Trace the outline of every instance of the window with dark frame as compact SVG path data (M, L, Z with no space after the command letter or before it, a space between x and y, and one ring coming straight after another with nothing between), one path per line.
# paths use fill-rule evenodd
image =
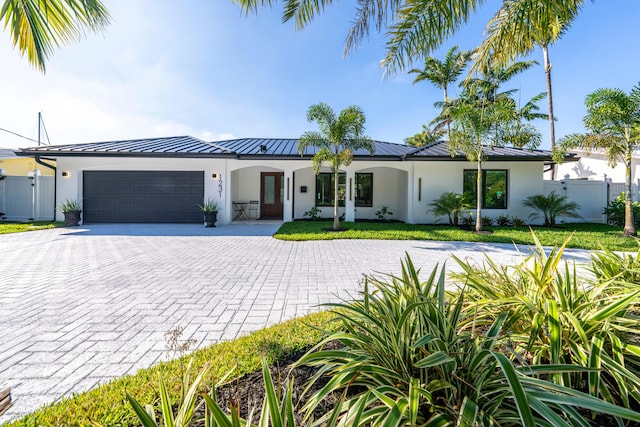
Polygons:
M373 207L373 173L355 173L355 206L360 207ZM316 176L316 194L315 207L332 207L334 203L334 175L331 173L321 173ZM344 206L346 195L346 173L340 173L338 179L339 206Z
M508 170L494 170L488 169L482 171L482 191L481 200L483 209L507 209L508 175ZM464 170L463 175L463 192L467 197L467 201L474 206L476 205L476 186L477 170Z

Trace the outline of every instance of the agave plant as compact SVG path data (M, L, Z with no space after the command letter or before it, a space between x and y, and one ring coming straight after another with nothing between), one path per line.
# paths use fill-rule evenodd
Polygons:
M362 425L402 426L409 425L434 426L454 425L475 426L553 426L590 425L575 407L582 407L640 421L640 414L611 404L584 393L541 379L573 372L584 372L585 368L561 364L534 366L523 363L514 364L507 354L501 332L509 314L499 314L483 333L466 328L463 293L452 296L445 291L444 270L438 275L435 269L426 281L420 281L418 272L408 256L402 266L402 274L381 279L367 278L362 298L352 302L332 304L344 330L330 335L312 351L303 356L298 363L316 366L320 369L310 384L328 374L330 379L324 387L310 396L303 409L309 414L329 394L341 396L335 408L311 425L357 426ZM323 344L338 339L345 347L341 350L322 350Z
M575 267L571 268L566 262L561 267L561 258L569 238L560 248L555 248L547 255L534 233L536 246L533 254L514 267L495 264L487 255L484 266L478 267L454 257L464 272L452 275L464 283L468 304L466 311L476 322L466 326L489 325L506 313L504 328L509 331L508 342L518 353L528 355L528 362L537 365L569 364L586 368L588 372L568 372L551 377L556 383L578 389L586 387L592 396L597 396L611 403L635 408L640 401L640 337L636 307L640 301L640 286L619 281L620 274L610 269L610 277L592 282L581 281ZM595 255L591 270L597 274L604 271L602 255Z
M557 216L563 216L573 218L581 218L579 213L580 205L575 202L568 201L566 196L560 196L553 191L547 195L539 194L528 197L523 201L523 205L531 208L537 211L530 215L530 219L540 218L544 218L544 225L549 226L555 226Z

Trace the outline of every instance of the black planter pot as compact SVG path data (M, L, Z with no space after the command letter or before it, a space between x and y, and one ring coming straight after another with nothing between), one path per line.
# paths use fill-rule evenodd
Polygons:
M79 210L77 211L71 211L63 212L64 216L64 222L66 226L78 226L81 218L81 211Z
M212 211L214 212L204 212L204 219L205 227L215 227L215 224L217 220L217 211Z

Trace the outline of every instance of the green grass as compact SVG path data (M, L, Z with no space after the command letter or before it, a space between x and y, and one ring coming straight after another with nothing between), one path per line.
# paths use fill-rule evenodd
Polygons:
M64 222L39 221L24 223L20 222L16 222L0 221L0 234L5 234L23 232L29 231L46 229L60 227L64 225Z
M271 363L287 354L302 350L320 341L324 336L319 328L332 327L333 323L326 324L335 316L328 312L320 312L270 327L232 341L222 342L197 351L183 358L161 363L132 375L124 376L90 391L65 399L58 403L42 408L31 414L6 426L85 426L94 421L106 426L128 426L139 425L137 418L125 398L125 392L129 393L140 402L147 403L157 402L159 398L158 389L159 374L162 374L173 402L178 399L181 374L186 367L190 358L194 358L192 375L198 374L205 365L211 367L202 383L209 386L235 367L234 374L229 378L236 378L246 373L261 369L261 358Z
M353 222L341 222L341 226L347 230L339 232L324 231L332 226L332 221L296 221L283 224L273 237L282 240L300 241L307 240L355 239L457 241L500 243L534 244L531 232L529 227L485 227L486 230L491 230L494 234L477 234L454 227L442 225L422 225L399 223ZM567 247L589 249L600 249L602 245L612 250L638 250L638 239L621 237L622 230L617 227L601 224L583 223L562 224L553 228L532 226L542 244L546 246L561 245L569 234L574 234Z

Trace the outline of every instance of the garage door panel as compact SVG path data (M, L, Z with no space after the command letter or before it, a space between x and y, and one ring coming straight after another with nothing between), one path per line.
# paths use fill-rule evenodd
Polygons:
M204 172L184 171L84 171L84 183L83 218L86 223L104 222L109 223L195 223L202 222L202 215L197 205L202 202L204 191Z

